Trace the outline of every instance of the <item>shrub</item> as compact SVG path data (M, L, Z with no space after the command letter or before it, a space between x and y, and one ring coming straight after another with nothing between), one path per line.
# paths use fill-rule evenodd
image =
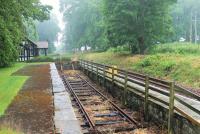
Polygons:
M138 63L137 64L138 67L147 67L152 65L156 63L154 62L158 62L156 61L160 60L160 56L158 55L151 55L153 56L149 56L145 58Z
M59 56L39 56L41 57L36 57L26 62L59 62L60 60L66 62L71 61L71 59L72 58L68 57L61 56L61 60Z
M183 55L188 54L193 54L200 55L200 46L195 44L187 43L170 43L166 44L161 44L154 46L151 47L149 51L150 54L163 53L168 53L179 54Z
M131 53L129 51L129 47L126 45L122 46L112 47L107 50L107 52L114 52L117 53L115 52L119 53L123 52L121 53L126 52Z
M139 71L143 73L146 73L153 76L157 76L162 77L160 76L165 76L169 75L169 73L173 70L176 65L176 62L170 59L167 58L169 57L165 57L161 55L152 55L145 57L145 58L138 62L139 63L134 64L133 69L137 71Z

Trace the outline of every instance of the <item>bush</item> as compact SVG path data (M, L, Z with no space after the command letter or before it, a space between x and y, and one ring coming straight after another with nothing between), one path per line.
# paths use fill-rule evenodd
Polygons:
M160 56L156 55L151 56L147 57L142 60L140 60L142 61L137 64L139 68L140 67L146 67L156 64L155 61L156 63L159 59L160 61Z
M41 57L36 57L26 62L59 62L60 60L66 62L71 61L71 58L69 57L61 56L61 60L59 56L39 56Z
M160 76L167 76L172 70L173 72L174 67L176 66L176 62L170 59L167 58L169 57L165 57L161 55L152 55L145 57L145 58L138 62L139 63L134 64L134 70L139 71L143 73L146 73L150 75L162 77ZM166 60L163 60L164 59Z
M112 47L107 50L107 52L115 52L120 53L123 52L121 53L126 52L131 53L129 51L129 47L126 45L122 46Z

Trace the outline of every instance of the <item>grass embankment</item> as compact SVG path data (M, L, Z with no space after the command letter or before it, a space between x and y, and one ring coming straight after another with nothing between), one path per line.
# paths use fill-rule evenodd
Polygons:
M26 65L25 63L16 63L18 64L14 64L12 67L4 68L0 68L0 116L4 114L4 112L8 106L11 102L12 100L16 95L24 83L27 79L29 77L23 76L12 76L12 73L16 72L18 70Z
M82 58L87 60L94 61L99 63L103 63L111 65L117 65L118 67L150 75L159 78L170 80L174 80L183 85L199 89L200 87L200 48L196 45L189 44L183 43L185 44L172 43L174 44L165 44L157 46L154 47L149 50L149 54L145 55L132 55L126 52L113 52L109 51L100 53L87 53L79 55L79 58Z
M18 132L8 128L0 128L0 134L23 134L20 132Z
M68 53L70 54L60 54L62 55L56 54L50 54L46 56L39 56L34 58L29 61L26 62L32 63L36 62L34 63L41 62L55 62L66 61L70 61L72 56L72 54Z
M22 63L17 63L10 67L6 68L0 68L0 116L2 116L7 108L23 85L28 78L28 76L12 76L12 74L21 68L22 68L28 64ZM8 127L0 126L0 134L21 134L18 132L16 132L9 128Z

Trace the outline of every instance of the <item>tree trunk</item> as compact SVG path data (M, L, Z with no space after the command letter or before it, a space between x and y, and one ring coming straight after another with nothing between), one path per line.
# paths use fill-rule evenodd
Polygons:
M195 12L195 21L194 19L195 23L195 27L194 25L195 29L195 44L197 44L197 35L198 37L197 32L197 12Z
M137 54L138 52L138 47L136 45L132 44L130 44L130 48L131 54Z
M190 42L192 42L193 30L193 22L192 17L193 19L193 14L191 10L190 23Z
M85 51L87 51L87 45L85 45Z
M139 48L139 52L140 54L144 54L145 50L144 37L140 37L138 38Z

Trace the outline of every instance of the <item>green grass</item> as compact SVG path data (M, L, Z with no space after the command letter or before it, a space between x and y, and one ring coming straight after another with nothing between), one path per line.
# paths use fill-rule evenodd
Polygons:
M156 54L154 55L149 55L142 59L138 62L134 64L133 63L132 69L138 72L148 74L155 77L162 78L170 80L174 80L180 83L196 88L200 88L200 56L193 56L189 55L185 56L174 54Z
M20 132L17 132L9 128L0 128L0 134L24 134Z
M121 52L123 53L110 51L98 53L87 53L78 55L79 58L85 59L87 60L110 65L116 65L120 68L128 69L129 70L142 73L147 74L151 76L168 80L174 80L181 84L198 89L200 89L200 49L198 45L188 44L180 44L174 43L174 47L173 44L164 44L161 46L154 46L156 47L150 49L150 53L147 55L132 55L127 53Z
M47 56L42 56L36 57L32 59L29 61L27 62L32 63L33 63L36 62L34 63L41 62L59 62L60 60L63 61L70 61L72 56L72 54L61 54L63 55L55 54L51 54Z
M21 63L16 63L18 64L14 64L12 67L4 68L0 68L0 116L3 115L6 109L9 105L20 89L24 83L28 78L29 77L23 76L12 76L12 73L16 72L18 70L26 65L27 64Z
M194 55L200 55L200 44L183 43L174 42L176 43L160 44L159 44L150 48L149 53L151 54L160 53L164 54L162 53L170 53L174 54L189 55L187 54Z
M39 63L17 63L10 67L4 68L0 68L0 116L2 116L7 108L19 91L25 82L29 77L30 76L16 76L12 75L13 73L26 66L31 65L45 64L47 63L43 63L37 62ZM14 131L11 126L1 126L4 124L0 124L0 130L0 134L23 134L19 131ZM19 124L14 124L14 126L18 125ZM18 127L17 129L19 129Z

